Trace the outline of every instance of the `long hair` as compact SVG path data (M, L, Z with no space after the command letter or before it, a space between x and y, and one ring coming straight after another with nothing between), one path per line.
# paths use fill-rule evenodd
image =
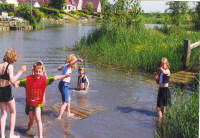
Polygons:
M161 65L166 64L168 69L170 68L168 60L166 57L162 57L160 62L160 66L163 66Z
M67 58L65 62L65 64L68 64L77 59L75 55L76 54L70 54ZM76 63L71 66L73 67L71 68L76 69L76 65L77 67Z

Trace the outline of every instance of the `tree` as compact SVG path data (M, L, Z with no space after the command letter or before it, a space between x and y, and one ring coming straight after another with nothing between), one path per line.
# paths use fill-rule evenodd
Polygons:
M24 18L24 19L29 20L31 19L31 8L29 4L25 3L21 4L23 5L18 6L17 11L17 15Z
M102 13L103 11L104 13L104 10L108 2L107 0L101 0Z
M93 12L93 7L94 9L93 3L89 2L87 2L86 5L86 10L90 11L88 12Z
M66 1L64 0L51 0L50 4L49 5L53 8L59 9L63 9L64 6Z
M195 7L195 12L191 14L193 15L192 18L193 24L194 22L195 29L200 30L200 2L198 2L196 8Z
M141 23L140 16L141 18L142 9L140 5L140 4L139 0L113 0L115 1L114 5L113 5L109 8L105 8L104 17L103 15L103 20L105 25L107 24L111 24L113 26L122 26L129 27L133 26L138 25ZM130 11L132 12L129 12Z
M179 26L183 21L184 17L188 11L189 9L187 2L184 2L177 1L173 2L167 2L167 4L169 7L167 10L167 11L170 15L172 25L173 24Z

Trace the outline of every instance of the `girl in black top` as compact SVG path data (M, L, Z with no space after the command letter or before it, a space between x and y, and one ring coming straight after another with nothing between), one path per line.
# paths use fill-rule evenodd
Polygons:
M15 82L20 76L25 70L26 72L26 66L22 66L17 74L14 77L13 70L13 63L17 61L17 55L16 51L12 49L8 49L4 56L3 61L4 62L0 63L0 97L1 115L1 138L5 138L5 129L7 114L7 105L10 111L10 129L9 138L18 138L20 137L16 135L15 136L14 131L16 116L16 111L15 102L11 89L11 84L14 84Z
M77 85L77 89L79 90L83 90L87 91L89 87L89 81L86 75L85 74L84 67L80 66L82 67L79 67L78 71L79 73Z
M170 76L169 64L167 58L163 57L161 60L159 70L158 68L159 72L158 81L157 81L159 85L159 87L157 99L157 110L158 118L159 120L163 117L163 113L164 114L166 110L166 106L171 104L171 94L169 88L168 88Z

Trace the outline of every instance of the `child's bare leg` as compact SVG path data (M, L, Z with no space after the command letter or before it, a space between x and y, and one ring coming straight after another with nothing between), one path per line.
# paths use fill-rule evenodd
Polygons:
M39 138L43 138L43 130L41 116L41 107L37 107L35 110L35 114L36 118L37 126L39 134Z
M162 117L162 112L161 107L157 107L157 114L159 119L163 118Z
M7 114L7 104L3 102L0 103L1 109L1 138L5 138L5 129Z
M161 108L161 109L163 116L166 112L166 106L165 106Z
M65 102L61 105L60 109L57 119L60 120L64 112L64 111L66 108L68 104L69 103Z
M27 131L28 131L33 127L34 119L35 121L34 115L34 111L29 111L29 121Z
M72 112L71 114L70 105L71 98L69 98L69 100L68 104L66 108L67 113L67 117L70 117L74 115Z
M15 135L14 132L16 117L16 111L15 100L14 99L8 102L8 106L10 111L10 131L9 138L19 138L20 136L19 135Z
M157 127L161 127L160 126L162 122L161 123L163 114L162 112L162 108L161 107L157 107L157 117L158 115L157 122Z

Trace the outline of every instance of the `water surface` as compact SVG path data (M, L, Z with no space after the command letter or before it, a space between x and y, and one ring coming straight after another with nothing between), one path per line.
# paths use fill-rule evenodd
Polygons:
M55 104L61 103L61 96L58 90L58 81L56 81L46 89L46 111L43 117L44 132L45 138L61 138L65 137L90 138L152 138L154 131L154 122L156 101L157 89L150 75L138 72L132 73L125 71L118 71L110 69L103 69L93 65L86 60L84 64L87 75L90 81L90 88L87 94L70 91L72 98L72 104L75 105L83 104L90 105L96 105L105 107L105 110L97 113L83 120L78 120L66 119L65 114L60 122L55 120L57 113L47 108ZM15 65L15 73L22 64L26 64L28 68L27 72L24 73L22 77L30 74L32 65L36 60L42 60L46 67L48 76L59 74L61 73L57 71L57 67L65 62L66 55L73 53L77 54L79 56L77 52L68 50L73 47L75 43L79 41L81 37L85 36L97 26L85 25L74 26L69 24L68 26L54 27L31 32L4 32L0 33L0 58L2 59L6 50L9 48L14 48L19 53L19 57L18 61ZM24 114L25 100L25 88L18 88L13 90L15 96L17 112L16 129L16 133L20 134L23 138L28 137L24 132L28 122L28 117ZM70 87L74 88L76 87L78 72L74 69ZM33 132L37 135L36 125L35 124ZM7 133L8 135L9 126L7 121Z

